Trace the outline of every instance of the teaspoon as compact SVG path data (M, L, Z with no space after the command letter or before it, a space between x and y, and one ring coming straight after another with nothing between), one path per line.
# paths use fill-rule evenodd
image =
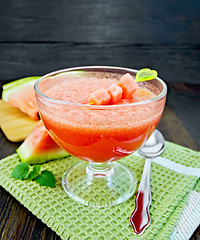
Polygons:
M131 226L132 226L135 233L136 234L142 234L146 228L150 225L150 221L149 207L151 203L151 189L150 182L151 162L152 158L159 156L164 150L165 145L165 141L163 135L157 130L154 131L154 132L147 141L138 151L139 154L146 158L143 172L138 190L136 194L135 203L135 208L131 216L130 220Z

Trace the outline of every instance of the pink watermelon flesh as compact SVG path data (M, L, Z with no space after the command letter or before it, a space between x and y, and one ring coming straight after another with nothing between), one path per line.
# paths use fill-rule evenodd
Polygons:
M107 90L111 98L110 103L111 101L111 105L112 104L119 102L121 100L123 91L121 87L116 84L111 84L109 88Z
M54 141L47 131L43 124L42 120L40 120L34 129L31 133L17 150L17 152L22 162L25 162L31 164L37 164L56 159L68 156L69 154L60 148Z
M103 105L108 104L111 98L109 94L104 88L101 88L95 91L90 94L90 103L96 105Z
M119 85L123 90L123 97L126 98L131 98L133 93L134 93L139 86L133 77L128 73L124 75L120 78L120 79L118 83Z
M38 110L37 107L36 100L34 92L34 85L36 82L40 77L38 76L32 76L34 77L29 77L20 79L3 85L2 98L3 100L12 106L20 109L20 110L28 115L35 120L39 120Z
M11 106L19 108L20 110L28 115L33 119L35 120L39 120L38 110L34 92L34 86L28 85L30 86L26 86L18 91L12 94L9 99L8 102Z
M101 88L95 91L90 94L90 104L98 105L113 104L117 103L118 102L123 98L125 99L129 99L132 98L133 94L139 87L139 86L133 77L128 73L121 77L117 85L114 83L110 85L106 91L104 88Z

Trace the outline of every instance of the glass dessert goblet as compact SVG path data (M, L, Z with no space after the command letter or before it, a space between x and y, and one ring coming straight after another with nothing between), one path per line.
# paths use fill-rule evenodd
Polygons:
M126 166L116 161L131 154L144 144L155 129L159 121L163 111L165 103L167 88L165 84L161 79L157 78L150 81L139 83L139 88L130 99L124 99L116 104L104 105L89 105L89 94L100 87L108 88L111 83L118 83L120 77L129 72L134 77L138 70L116 67L93 66L91 67L79 67L60 70L46 75L39 79L35 86L36 99L41 117L48 132L59 146L72 155L84 161L82 161L65 172L62 182L64 190L71 198L80 203L88 206L101 207L113 206L122 202L131 197L136 188L136 179L134 173L129 170Z

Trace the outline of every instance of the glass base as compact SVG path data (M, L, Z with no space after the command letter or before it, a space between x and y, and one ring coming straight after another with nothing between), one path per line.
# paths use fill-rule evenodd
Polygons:
M128 168L117 162L105 163L95 163L81 162L73 167L68 171L66 171L63 177L62 184L65 191L71 198L80 203L87 206L98 207L105 207L112 206L116 205L125 201L131 197L135 191L136 187L136 179L134 175Z

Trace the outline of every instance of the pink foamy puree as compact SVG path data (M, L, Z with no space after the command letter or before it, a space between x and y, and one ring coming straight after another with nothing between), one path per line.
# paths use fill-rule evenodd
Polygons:
M49 132L56 142L68 152L77 157L87 161L100 162L106 162L116 160L132 153L142 145L152 133L156 127L160 118L164 107L165 99L159 101L146 104L131 106L130 103L143 101L155 97L155 93L151 91L158 92L156 88L147 83L141 83L140 86L129 99L121 99L114 107L108 108L104 108L105 106L84 106L55 102L48 102L48 106L39 102L40 113L45 125ZM53 85L43 92L49 97L71 103L88 104L90 93L102 87L106 89L113 83L117 83L121 75L112 74L105 77L100 74L100 76L89 74L90 75L76 77L72 76L62 75L52 78ZM127 104L126 106L118 106L116 105ZM56 78L60 81L56 85Z

